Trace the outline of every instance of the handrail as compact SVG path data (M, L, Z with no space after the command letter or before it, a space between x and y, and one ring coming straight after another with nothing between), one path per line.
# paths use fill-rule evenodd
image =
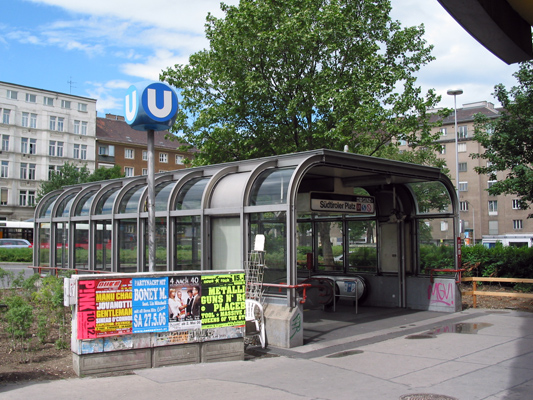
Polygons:
M483 277L467 277L462 279L465 282L472 282L472 291L465 291L461 293L464 295L473 295L473 308L477 308L477 296L509 297L524 298L528 299L533 298L533 293L515 293L493 292L477 291L477 282L488 282L521 283L533 283L533 279L519 278L505 278Z
M113 273L109 271L89 270L76 268L74 269L58 267L54 267L32 266L28 266L28 268L35 269L37 269L39 274L41 274L43 269L44 270L55 270L55 276L58 277L59 275L59 270L70 271L74 271L76 275L79 271L82 272L92 273L99 274L106 274Z
M301 301L300 299L300 304L304 304L307 298L306 293L307 288L313 287L312 286L312 284L298 284L294 285L282 284L278 284L264 283L261 285L268 287L273 287L290 289L294 289L303 288L302 299Z
M465 269L430 269L430 282L433 283L434 281L433 272L452 272L456 274L456 279L455 283L460 284L461 283L461 278L462 280L461 273L467 270Z

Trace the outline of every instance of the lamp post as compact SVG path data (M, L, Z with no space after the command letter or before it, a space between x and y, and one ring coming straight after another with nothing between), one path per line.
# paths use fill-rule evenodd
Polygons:
M464 91L461 89L451 89L447 91L447 95L454 95L455 130L455 155L456 161L455 165L456 173L456 193L457 209L460 210L459 189L459 172L458 149L458 142L457 119L457 112L456 99L457 95L461 95ZM455 261L456 269L459 269L461 266L461 245L460 228L461 227L457 226L456 231L456 238L457 256ZM460 214L458 211L458 218Z

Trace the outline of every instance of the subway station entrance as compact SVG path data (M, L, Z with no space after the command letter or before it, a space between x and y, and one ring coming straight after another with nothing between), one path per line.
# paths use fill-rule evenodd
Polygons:
M445 264L457 266L458 206L452 181L436 168L322 149L299 153L187 169L157 174L155 179L156 237L156 271L217 271L243 269L258 235L264 235L264 298L268 342L277 346L292 347L303 344L303 307L322 308L335 306L335 301L345 301L342 296L357 295L358 304L370 307L410 308L416 310L457 311L460 306L453 276L443 277L442 286L437 293L431 270ZM147 197L146 176L136 177L71 186L48 194L38 204L35 213L34 266L115 273L148 272ZM326 281L333 286L329 295L323 296L321 285ZM314 288L307 290L304 304L301 284L309 281Z

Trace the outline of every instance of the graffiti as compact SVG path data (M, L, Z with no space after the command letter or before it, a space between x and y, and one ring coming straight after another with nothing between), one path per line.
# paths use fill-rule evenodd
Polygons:
M299 312L298 314L294 316L294 317L291 321L291 332L293 332L290 337L291 340L299 331L300 333L302 323L301 319L301 315Z
M428 300L430 300L430 304L442 304L450 306L454 304L455 292L455 286L454 282L435 282L432 286L431 283L428 287Z

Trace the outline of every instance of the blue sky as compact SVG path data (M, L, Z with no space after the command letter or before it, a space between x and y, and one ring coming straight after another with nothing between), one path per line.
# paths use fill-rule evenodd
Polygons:
M97 109L100 117L106 113L123 114L123 103L126 90L133 83L145 80L157 80L160 71L177 63L187 63L189 55L208 46L204 33L205 16L209 12L220 17L220 0L5 0L0 17L0 80L13 83L97 99ZM393 9L392 16L406 26L424 24L426 28L426 40L435 46L433 53L437 60L424 67L418 74L418 81L424 91L433 88L443 96L441 107L453 107L453 97L445 95L447 89L462 88L465 93L457 98L457 105L484 100L495 102L491 94L496 83L512 86L517 82L511 74L518 69L517 65L508 66L484 48L458 25L435 0L392 0ZM239 0L225 0L226 4L236 4Z

